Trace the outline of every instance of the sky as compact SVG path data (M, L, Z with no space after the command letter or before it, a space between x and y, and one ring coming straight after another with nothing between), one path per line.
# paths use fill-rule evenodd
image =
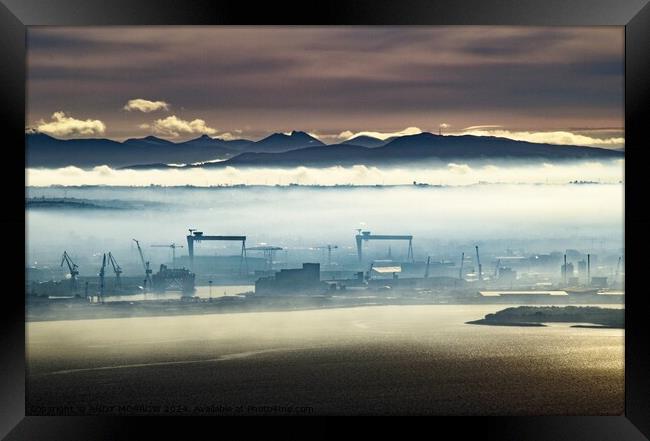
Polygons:
M60 138L106 137L119 140L153 135L176 141L207 135L226 139L243 138L257 140L274 132L305 131L328 143L335 143L364 132L381 138L424 131L449 134L495 135L531 141L618 148L624 146L624 27L481 27L164 27L29 27L28 32L27 127Z

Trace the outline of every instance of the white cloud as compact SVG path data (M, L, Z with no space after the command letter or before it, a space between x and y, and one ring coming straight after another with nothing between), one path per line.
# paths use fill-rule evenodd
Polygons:
M409 185L414 181L435 185L462 186L482 183L523 184L564 184L576 180L615 184L623 180L624 159L608 161L584 161L553 165L541 163L525 165L500 164L470 165L463 163L433 163L401 168L358 165L354 166L269 168L238 168L230 166L222 168L179 168L159 170L121 170L100 166L87 170L76 167L68 167L56 169L26 169L27 181L29 186L70 185L107 185L146 186L152 184L175 186L188 184L200 186L213 185L287 185L295 182L304 185Z
M469 131L483 129L493 129L500 128L503 126L499 125L475 125L477 126L472 126L462 129L462 131Z
M450 172L458 174L466 174L471 172L473 170L467 164L463 164L449 163L447 166L447 168Z
M499 127L497 126L476 126L465 128L461 134L466 134L480 136L489 136L502 137L511 139L536 143L543 143L563 145L602 147L616 148L624 146L625 141L623 137L597 138L566 131L532 132L524 131L511 131L503 129L493 129L489 127Z
M364 131L355 133L349 130L342 132L338 135L338 138L343 139L350 139L359 136L368 136L384 140L396 136L414 135L422 133L422 129L415 127L409 127L405 129L397 132L380 132Z
M229 132L225 132L217 135L218 138L224 140L228 141L232 140L239 139L239 138L233 135L233 134Z
M106 125L102 121L89 119L85 120L76 119L68 116L62 111L52 113L52 121L46 122L42 120L38 122L36 130L40 132L56 136L84 136L99 135L104 133L106 129Z
M131 111L137 110L146 113L148 113L159 110L169 110L169 104L163 101L153 101L142 99L131 99L123 108L124 110Z
M207 126L204 120L200 119L195 119L191 121L183 120L173 115L166 118L156 120L153 124L153 131L159 134L168 136L177 137L183 134L203 134L212 135L218 132L217 130Z
M138 128L143 129L149 129L151 127L150 124L146 123L142 123L144 124L140 124L139 123Z

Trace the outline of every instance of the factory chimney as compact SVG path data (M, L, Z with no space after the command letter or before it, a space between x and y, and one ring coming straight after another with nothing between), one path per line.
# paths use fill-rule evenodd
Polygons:
M564 255L564 259L563 272L564 284L566 287L567 283L567 257L565 253Z
M590 272L590 254L587 254L587 285L590 285L591 281Z

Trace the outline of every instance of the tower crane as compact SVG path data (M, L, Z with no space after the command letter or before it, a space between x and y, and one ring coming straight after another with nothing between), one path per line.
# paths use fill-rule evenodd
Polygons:
M116 277L116 285L117 287L121 287L121 281L120 276L123 271L110 251L108 254L108 259L110 263L111 264Z
M174 243L170 243L172 244L155 244L150 246L153 247L158 247L171 248L172 252L172 267L176 266L175 265L175 252L176 248L183 248L183 246L181 245L177 245Z
M477 244L475 247L476 251L476 255L478 270L478 275L479 281L483 281L482 270L482 266L480 262L479 252L479 248Z
M139 254L143 267L145 271L145 278L144 285L145 292L147 289L151 289L151 283L152 285L151 277L152 271L150 268L150 263L147 261L145 261L143 253L138 240L133 239L137 246Z
M328 255L328 266L331 266L331 263L332 249L338 249L338 245L333 245L329 244L327 245L314 247L314 249L327 249Z
M76 290L77 281L77 277L79 273L78 267L72 260L67 252L68 251L64 251L61 262L60 266L63 267L64 262L66 263L69 269L70 274L71 278L71 282L73 290Z

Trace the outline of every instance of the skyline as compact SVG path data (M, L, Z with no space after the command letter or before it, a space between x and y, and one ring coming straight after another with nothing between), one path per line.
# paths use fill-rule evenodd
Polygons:
M623 146L623 27L560 28L463 26L459 27L223 27L29 28L28 33L28 99L27 126L59 138L105 137L118 140L152 135L178 142L205 134L215 138L257 140L275 132L306 131L327 144L337 143L363 132L382 138L398 134L433 133L490 135L530 141L618 148Z

